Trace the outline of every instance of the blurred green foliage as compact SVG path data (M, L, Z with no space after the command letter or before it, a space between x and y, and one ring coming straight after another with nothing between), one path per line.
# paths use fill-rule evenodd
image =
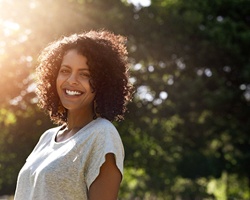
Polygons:
M124 178L119 199L181 199L185 200L202 199L250 199L250 173L249 169L250 157L249 147L250 143L250 50L250 0L195 0L152 0L149 7L134 6L126 1L106 0L42 0L0 0L0 70L1 74L0 101L0 194L14 194L17 174L42 133L53 125L36 105L37 100L34 91L34 71L38 54L45 45L61 36L80 31L105 28L128 37L128 47L131 66L131 80L137 88L133 100L128 106L130 111L123 122L115 123L123 140L126 153Z

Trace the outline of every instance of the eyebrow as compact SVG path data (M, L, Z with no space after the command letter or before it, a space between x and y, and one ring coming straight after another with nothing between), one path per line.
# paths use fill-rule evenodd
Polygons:
M61 67L65 67L71 69L71 67L69 65L63 64L62 63ZM89 71L89 69L85 68L80 68L79 71Z

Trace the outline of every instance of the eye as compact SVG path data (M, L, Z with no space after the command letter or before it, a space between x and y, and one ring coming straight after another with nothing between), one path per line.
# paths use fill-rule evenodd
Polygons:
M87 72L80 72L80 76L84 78L90 78L90 74Z
M64 74L70 73L70 70L68 69L63 68L59 70L59 73Z

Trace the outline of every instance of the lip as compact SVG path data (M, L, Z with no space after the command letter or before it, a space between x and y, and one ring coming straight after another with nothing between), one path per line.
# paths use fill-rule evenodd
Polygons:
M64 88L62 89L64 94L68 97L78 97L83 95L84 93L84 92L78 89L70 88L66 87L68 88ZM71 94L72 95L69 94L70 92Z

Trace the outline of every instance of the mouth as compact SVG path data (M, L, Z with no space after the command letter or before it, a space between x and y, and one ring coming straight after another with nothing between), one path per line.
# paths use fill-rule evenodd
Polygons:
M83 94L83 92L75 90L73 90L65 89L65 91L66 95L73 96L79 96Z

